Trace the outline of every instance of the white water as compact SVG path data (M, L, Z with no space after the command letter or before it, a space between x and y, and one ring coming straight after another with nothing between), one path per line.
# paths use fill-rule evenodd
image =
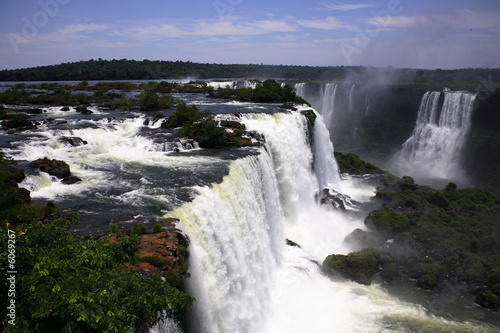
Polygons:
M190 239L190 277L187 281L189 292L197 299L188 319L189 332L238 332L242 333L315 332L489 332L476 324L449 322L441 318L430 316L419 306L402 302L390 296L379 286L364 286L351 282L333 280L322 273L319 266L327 254L348 252L341 242L348 233L361 225L361 221L351 221L340 213L318 206L314 199L319 184L312 167L313 155L308 143L306 121L299 113L269 115L265 114L244 115L243 121L249 130L258 130L266 136L266 146L259 149L258 154L232 162L229 173L220 184L198 188L198 197L168 214L181 220L182 227ZM285 238L300 244L301 248L286 246ZM354 198L362 201L369 196L365 193Z
M397 157L400 173L418 178L455 179L466 181L466 176L462 167L462 151L471 123L471 118L475 103L475 94L464 92L427 92L422 99L415 128L411 137L406 141ZM438 102L444 93L444 101L441 108Z

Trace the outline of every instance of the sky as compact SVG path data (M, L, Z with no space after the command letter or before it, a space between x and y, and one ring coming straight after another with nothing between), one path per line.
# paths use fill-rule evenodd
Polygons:
M93 59L118 59L188 61L204 63L333 66L365 66L406 68L441 69L500 67L500 0L361 0L357 1L273 0L139 0L0 0L0 69L12 69L47 65Z

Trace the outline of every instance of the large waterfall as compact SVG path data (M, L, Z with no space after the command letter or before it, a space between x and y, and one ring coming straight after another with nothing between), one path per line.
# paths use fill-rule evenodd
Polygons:
M471 123L471 116L475 106L475 94L466 92L427 92L423 97L418 112L418 116L413 134L404 144L398 155L399 168L401 173L420 178L453 179L465 180L465 175L462 166L462 151Z
M189 332L238 332L242 333L311 332L412 332L414 328L426 327L431 330L441 328L467 332L473 325L449 322L441 318L429 316L423 308L393 298L379 286L362 286L352 282L332 280L321 272L320 265L327 254L349 252L342 243L345 236L354 229L362 226L361 221L350 220L341 213L318 205L314 198L319 189L322 177L315 174L313 150L310 146L306 119L298 113L248 114L241 116L248 130L257 130L264 134L267 143L254 154L232 162L229 173L220 184L197 188L198 194L194 200L172 211L167 215L181 219L182 227L190 239L190 277L187 281L189 291L196 299L188 320ZM369 188L355 199L366 200L372 195L373 188ZM300 247L286 245L285 239L298 243ZM339 187L340 180L333 180L332 184ZM321 143L331 146L326 140Z
M339 211L330 206L318 204L318 195L326 188L338 191L361 203L367 203L374 194L374 187L354 178L343 179L339 177L326 122L327 114L318 114L313 128L300 112L284 112L273 105L265 106L249 103L215 102L199 95L181 95L190 103L197 103L201 109L236 117L245 124L247 130L261 133L265 143L259 148L191 149L197 146L175 136L143 114L98 110L92 115L79 115L73 110L63 112L58 108L47 108L40 117L57 118L54 122L41 123L38 129L20 135L5 152L25 165L30 161L46 157L67 161L73 174L83 179L78 184L66 185L47 174L32 171L21 185L32 190L33 201L44 204L51 199L62 209L73 208L79 212L83 227L106 230L110 223L129 224L167 215L179 218L183 230L190 239L189 277L186 282L188 292L197 299L186 317L187 333L247 333L360 332L495 332L477 320L471 321L473 309L467 308L464 316L461 304L455 307L442 298L424 299L405 289L396 297L380 285L366 286L324 275L320 266L326 255L346 253L352 250L343 244L344 237L357 228L364 228L362 212ZM337 103L351 101L356 114L359 87L331 85L323 87ZM166 317L150 331L165 333L180 332L179 324ZM67 142L67 138L78 138L88 143L76 146ZM429 312L436 300L444 305L433 313ZM175 143L178 149L170 152L170 143Z

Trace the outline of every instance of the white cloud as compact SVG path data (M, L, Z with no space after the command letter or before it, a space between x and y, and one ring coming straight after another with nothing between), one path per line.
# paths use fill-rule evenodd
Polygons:
M332 11L347 11L360 9L373 7L376 5L370 4L349 4L339 3L335 3L333 4L323 4L322 7L317 8L317 10Z
M316 20L300 20L299 19L298 24L304 27L313 28L317 29L328 30L345 29L350 30L354 29L354 26L350 25L346 25L340 22L337 18L331 16L325 17L327 18Z
M29 43L37 44L58 43L64 43L85 40L91 38L94 33L98 32L102 32L107 30L110 28L106 25L98 24L73 24L71 25L67 25L63 27L47 33L41 33L36 35L32 38L28 39Z
M500 27L500 12L486 12L467 10L462 10L455 14L443 15L428 15L402 16L374 17L368 20L376 22L382 26L387 27L403 28L414 27L436 27L460 29L472 29L493 28Z

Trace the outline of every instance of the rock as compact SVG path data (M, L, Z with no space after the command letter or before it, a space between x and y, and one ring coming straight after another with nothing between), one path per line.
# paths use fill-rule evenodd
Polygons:
M310 126L314 126L317 115L316 114L313 110L308 110L304 111L301 111L301 115L302 113L306 118Z
M320 203L323 205L331 205L334 209L346 210L347 205L351 207L358 205L359 203L352 199L347 195L338 192L333 189L324 188L320 198Z
M335 275L339 275L343 277L365 285L370 285L372 281L372 277L375 273L379 262L380 252L374 249L365 249L361 251L349 253L348 255L329 255L324 261L322 265L326 272Z
M88 144L88 142L79 137L61 137L60 140L61 142L70 144L72 146L80 146Z
M493 310L499 310L500 308L500 296L495 293L491 290L487 290L482 292L476 296L476 303L483 307L492 309Z
M380 232L386 236L391 237L400 233L406 231L410 228L410 221L407 216L398 213L389 207L384 208L371 212L366 218L364 222L367 227L371 230Z
M377 233L365 231L358 228L345 237L344 242L347 245L352 247L371 248L379 248L385 243L386 239Z
M301 248L302 247L293 241L292 240L286 239L286 245L290 246L295 247Z
M63 179L67 177L71 176L70 167L66 162L58 160L53 159L49 159L47 157L33 161L28 165L31 167L47 173L58 178Z
M23 181L25 177L25 171L21 169L14 168L13 173L13 175L12 180L16 182L14 183L19 183Z
M86 108L88 107L84 106L78 106L75 108L76 112L86 115L89 115L94 113L90 110Z
M1 125L5 128L7 129L26 130L32 129L36 128L36 126L31 120L25 119L9 119L11 120L6 120L2 121Z
M62 107L60 110L63 111L70 111L70 108L67 106Z
M157 220L157 224L162 226L164 230L158 232L139 235L139 240L137 258L137 264L128 263L126 266L147 275L162 273L172 270L178 265L180 260L179 246L179 240L183 237L180 230L176 228L175 224L179 220L168 218ZM115 234L116 235L106 238L111 242L116 242L119 235ZM120 236L123 237L130 237L128 236Z
M31 199L30 195L30 191L26 189L22 188L18 188L18 190L17 194L14 199L15 202L21 204L26 204L30 203Z
M74 176L70 176L63 178L62 183L66 185L69 185L77 183L82 181L83 180L78 177Z

